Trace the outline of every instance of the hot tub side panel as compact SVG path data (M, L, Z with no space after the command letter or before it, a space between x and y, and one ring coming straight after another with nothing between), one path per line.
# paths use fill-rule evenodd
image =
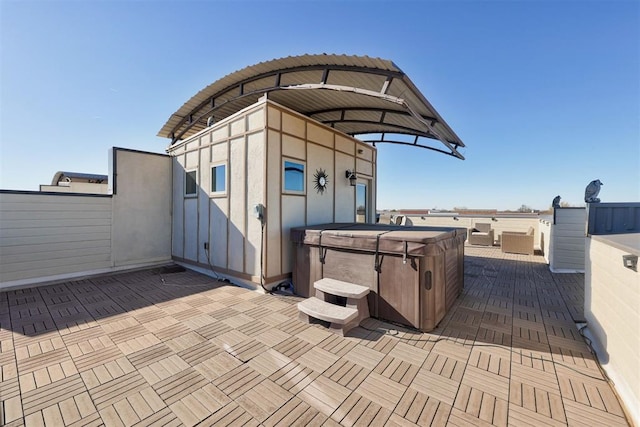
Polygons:
M399 256L383 255L381 261L379 280L379 292L377 318L412 326L419 329L421 322L420 316L421 296L420 282L421 270L424 270L424 259L412 257L408 259L406 264L403 263L403 258Z
M313 283L317 280L327 277L367 286L371 291L368 298L370 313L374 317L411 326L424 331L429 331L435 328L455 302L463 289L464 269L464 235L456 235L424 252L431 255L419 256L410 256L406 258L398 254L378 253L379 273L375 271L376 255L371 251L339 248L323 246L320 250L316 239L309 239L306 243L297 236L295 246L294 286L296 294L305 297L314 296ZM320 258L321 249L324 256L324 264ZM354 245L359 248L361 242ZM329 240L325 238L323 244Z

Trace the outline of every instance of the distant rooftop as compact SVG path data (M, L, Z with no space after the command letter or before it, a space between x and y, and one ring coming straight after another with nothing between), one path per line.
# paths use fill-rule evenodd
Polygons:
M102 183L107 183L108 179L107 175L84 173L64 171L59 171L54 174L51 185L56 185L61 182L75 182Z

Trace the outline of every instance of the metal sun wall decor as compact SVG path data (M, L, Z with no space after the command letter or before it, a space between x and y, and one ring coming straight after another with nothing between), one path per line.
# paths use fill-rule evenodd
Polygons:
M323 194L327 187L329 181L326 171L321 168L317 169L314 175L314 187L318 193Z

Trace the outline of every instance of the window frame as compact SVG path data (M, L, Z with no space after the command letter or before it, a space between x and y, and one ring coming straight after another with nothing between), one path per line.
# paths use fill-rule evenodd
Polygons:
M185 198L192 198L197 197L198 193L199 180L198 179L198 169L196 168L194 169L185 169L184 172L184 179L183 194ZM187 192L188 177L190 173L194 173L195 175L195 190L192 194Z
M210 174L209 179L209 193L210 197L226 197L228 193L229 173L229 169L227 161L220 161L218 162L214 162L209 165L209 170ZM211 184L213 183L214 169L221 166L225 167L224 168L224 177L225 181L224 190L214 191Z
M281 189L283 194L306 195L306 191L307 185L306 181L307 175L307 167L306 162L298 159L291 158L287 158L283 157L281 165L282 165L282 170L281 174L282 182L282 187ZM286 188L286 164L287 162L302 166L303 168L302 175L302 182L303 186L302 190L292 190Z

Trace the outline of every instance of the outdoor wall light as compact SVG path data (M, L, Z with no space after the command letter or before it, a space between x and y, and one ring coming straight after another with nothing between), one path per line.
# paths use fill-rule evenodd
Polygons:
M356 185L357 177L356 172L351 170L346 170L345 175L347 179L348 179L351 186L355 186Z
M638 258L638 256L634 255L623 255L623 266L627 268L637 272Z
M491 221L495 222L499 221L494 217L493 218L492 216Z
M459 221L459 218L457 217L453 217L454 222L455 221Z

